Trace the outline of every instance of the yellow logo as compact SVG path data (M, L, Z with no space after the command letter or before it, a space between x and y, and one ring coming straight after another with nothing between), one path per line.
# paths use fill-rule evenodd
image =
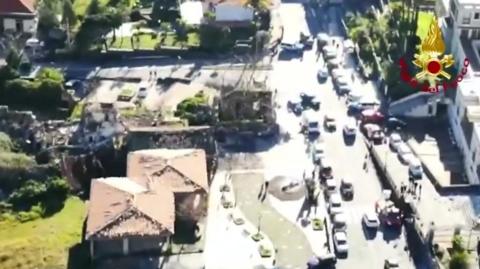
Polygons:
M423 39L419 48L419 53L415 55L415 59L413 63L422 70L415 76L417 80L428 81L431 87L435 87L437 81L441 80L441 76L448 80L452 76L443 70L454 64L454 60L452 55L443 55L445 51L445 45L443 40L441 31L438 25L436 18L434 17L430 25L427 36Z

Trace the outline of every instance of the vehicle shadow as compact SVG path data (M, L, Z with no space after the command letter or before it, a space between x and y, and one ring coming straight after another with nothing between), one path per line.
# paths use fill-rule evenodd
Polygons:
M395 240L399 238L401 234L401 229L398 229L390 227L382 226L383 240L388 243L389 242Z
M281 50L279 54L278 59L280 61L289 61L293 59L301 58L302 55L297 53L290 52L283 50Z

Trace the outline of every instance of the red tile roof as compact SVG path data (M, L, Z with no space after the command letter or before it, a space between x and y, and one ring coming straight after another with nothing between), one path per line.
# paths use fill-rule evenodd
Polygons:
M20 13L21 14L31 14L35 13L35 0L0 0L0 14Z

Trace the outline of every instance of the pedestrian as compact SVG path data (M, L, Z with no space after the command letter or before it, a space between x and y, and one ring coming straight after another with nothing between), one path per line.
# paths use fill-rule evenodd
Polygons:
M338 49L340 44L338 42L336 46L337 48Z
M414 193L416 194L418 190L418 186L419 186L418 182L414 181Z
M422 190L422 186L420 183L418 186L418 192L419 200L421 195Z

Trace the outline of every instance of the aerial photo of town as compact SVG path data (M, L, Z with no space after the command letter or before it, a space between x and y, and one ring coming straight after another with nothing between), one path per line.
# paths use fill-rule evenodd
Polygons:
M480 0L0 0L0 269L445 269L480 269Z

